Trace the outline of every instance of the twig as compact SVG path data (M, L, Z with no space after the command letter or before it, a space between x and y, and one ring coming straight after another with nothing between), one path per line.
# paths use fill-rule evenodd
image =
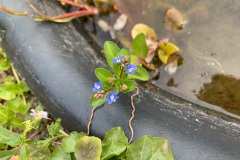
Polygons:
M90 131L91 124L93 119L94 113L94 112L96 108L93 108L91 112L90 120L89 121L87 129L87 135L89 135Z
M12 64L10 64L11 66L11 70L12 68L13 75L15 78L18 84L20 84L20 79L17 72L16 71ZM23 100L25 106L27 104L26 99L26 98L23 93L21 96Z
M132 110L132 115L130 119L129 120L129 127L131 131L131 137L129 141L129 145L132 141L134 136L134 131L132 125L132 119L133 121L135 114L134 116L135 111L134 100L133 102L134 99L133 98L139 94L139 89L140 88L136 87L137 90L136 93L131 96L131 100Z
M61 130L58 131L65 136L69 136L68 135L65 131Z

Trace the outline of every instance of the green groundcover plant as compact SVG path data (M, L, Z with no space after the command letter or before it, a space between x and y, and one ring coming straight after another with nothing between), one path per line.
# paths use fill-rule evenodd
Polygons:
M0 129L0 159L5 160L93 160L170 160L174 159L169 143L164 137L154 137L146 135L135 142L131 143L133 136L133 131L130 141L126 136L123 130L119 127L114 128L107 132L103 140L97 137L92 136L88 136L89 131L86 133L74 131L66 134L60 124L61 122L60 118L54 121L49 118L47 112L43 111L40 105L34 109L31 108L31 104L26 101L26 95L29 94L29 90L26 86L23 81L20 81L13 67L11 68L14 76L7 76L0 85L0 97L1 101L0 108L0 118L1 122ZM103 45L107 63L111 69L111 71L104 68L96 68L95 73L99 81L94 83L94 87L92 89L93 93L90 99L90 105L95 109L105 103L111 104L117 102L119 92L127 93L138 89L135 80L147 81L149 78L148 72L141 66L141 60L147 56L148 50L146 43L145 35L139 33L133 41L133 53L127 48L120 49L115 43L108 41ZM1 73L9 71L11 66L6 57L5 53L1 49L0 69ZM131 130L133 128L129 126ZM90 120L89 127L91 122Z

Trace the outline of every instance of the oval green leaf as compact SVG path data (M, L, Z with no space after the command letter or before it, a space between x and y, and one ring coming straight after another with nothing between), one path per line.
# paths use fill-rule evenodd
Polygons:
M120 48L114 43L110 41L106 41L104 44L104 49L107 62L110 67L113 68L113 58L117 56L116 55L120 52Z
M148 47L147 47L145 35L142 33L138 34L134 39L132 45L133 50L133 54L139 57L144 58L147 56L148 52Z
M98 68L95 70L95 74L98 79L105 85L110 85L108 82L108 78L113 77L114 77L112 73L106 69L102 68Z
M96 107L98 107L102 105L107 102L106 98L105 97L103 98L94 98L94 94L96 93L93 93L90 99L90 105L95 108Z
M136 79L140 80L145 81L149 80L149 75L147 71L143 67L139 66L137 66L136 72L133 74L129 74L127 78L128 79Z

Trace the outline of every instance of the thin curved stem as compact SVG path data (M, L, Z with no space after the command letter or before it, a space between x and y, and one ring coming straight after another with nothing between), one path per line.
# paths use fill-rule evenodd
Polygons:
M133 102L135 95L136 97L139 93L139 89L140 88L136 87L137 90L136 93L131 96L131 101L132 111L132 115L130 119L129 120L129 127L131 131L131 137L129 141L129 145L132 141L134 136L134 131L132 125L132 120L134 119L135 113L135 109L134 100Z
M10 64L11 66L12 71L13 75L16 80L19 85L21 81L20 82L20 78L13 65L14 64ZM23 93L21 96L23 100L25 106L27 103L26 98Z
M91 112L90 120L89 121L87 129L87 135L89 135L90 131L91 124L93 119L94 113L94 112L96 108L93 108Z

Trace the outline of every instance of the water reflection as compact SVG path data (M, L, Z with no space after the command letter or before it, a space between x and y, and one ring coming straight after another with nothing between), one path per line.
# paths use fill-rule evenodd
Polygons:
M237 79L231 76L221 75L214 75L211 82L209 83L205 83L197 95L199 99L214 105L220 106L226 110L237 115L240 115L240 79Z
M212 87L213 92L216 87L222 88L224 88L224 83L227 83L229 79L225 78L221 79L221 83L215 80L217 76L213 76L219 74L223 75L225 74L240 78L240 73L238 67L240 56L238 52L240 49L239 40L240 42L240 31L238 27L240 24L240 0L210 0L204 0L200 1L186 0L117 0L119 12L126 14L128 17L128 22L119 37L120 41L125 42L131 41L130 31L136 23L143 23L149 26L155 30L159 39L163 38L170 32L166 27L164 20L164 15L167 9L173 7L179 10L183 15L185 23L182 30L178 31L174 31L169 40L180 48L180 54L183 59L182 65L178 66L178 70L174 75L170 75L165 72L163 65L159 65L158 69L160 72L158 80L152 80L152 83L168 91L191 101L199 101L199 99L223 107L221 104L212 102L209 96L203 97L203 90L209 90L206 84L211 83L214 87ZM104 41L110 38L110 36L106 36L106 33L101 32L101 29L97 28L97 32ZM109 21L105 16L97 16L95 20L104 19L110 23L115 20L113 14ZM238 103L226 101L225 105L235 107ZM223 94L228 94L227 88L222 89ZM240 97L240 95L236 93L235 97ZM230 99L232 96L225 96ZM235 114L240 114L238 110ZM239 83L235 83L235 85L240 85ZM225 109L231 112L231 109ZM197 92L200 95L196 96Z

